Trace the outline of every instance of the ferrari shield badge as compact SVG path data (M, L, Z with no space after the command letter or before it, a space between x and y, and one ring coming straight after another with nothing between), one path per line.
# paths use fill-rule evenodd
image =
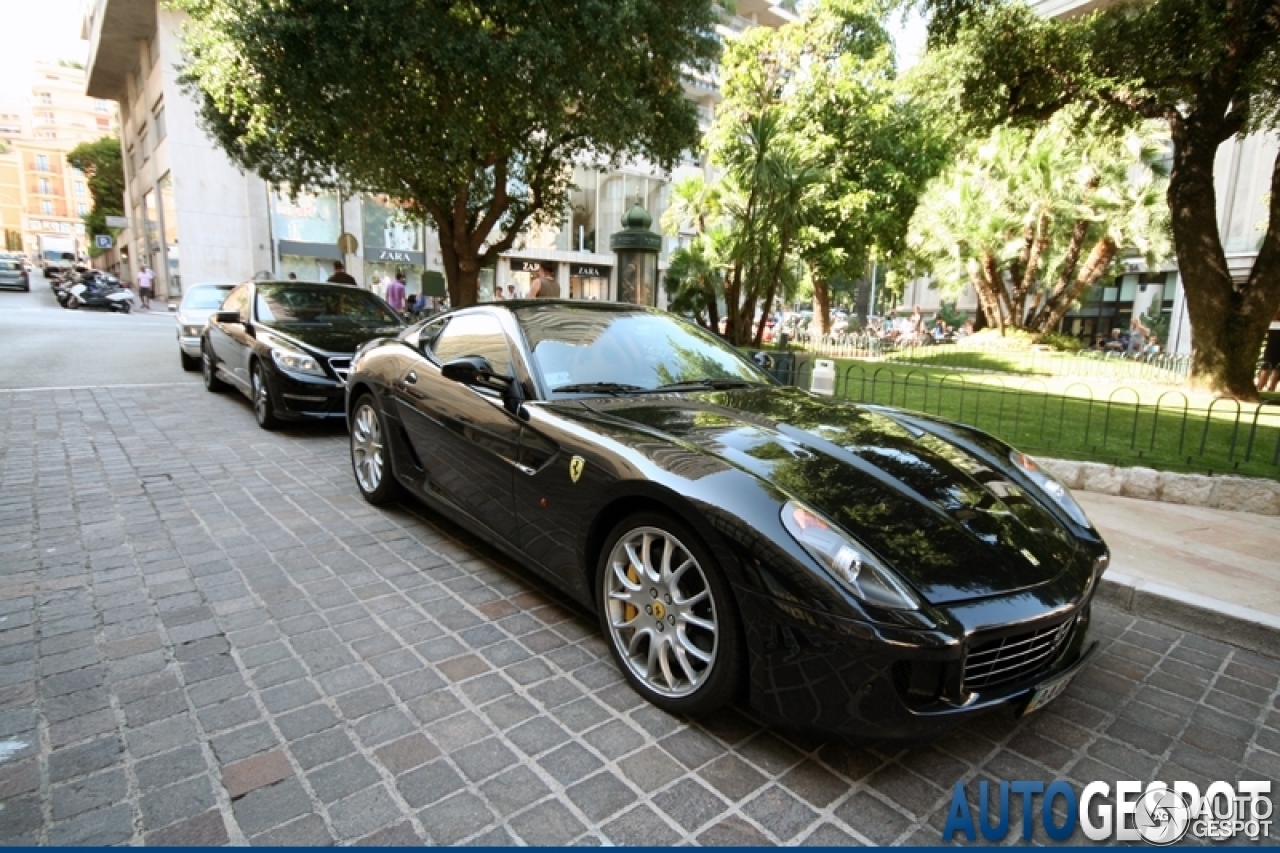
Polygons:
M575 455L571 459L569 465L569 471L572 483L576 483L579 479L585 467L585 460L580 456Z

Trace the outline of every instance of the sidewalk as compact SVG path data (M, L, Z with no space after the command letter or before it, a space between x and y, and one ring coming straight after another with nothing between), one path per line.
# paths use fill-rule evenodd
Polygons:
M1280 656L1280 517L1120 497L1077 490L1073 493L1112 549L1112 560L1100 594L1104 601L1132 613L1273 656Z

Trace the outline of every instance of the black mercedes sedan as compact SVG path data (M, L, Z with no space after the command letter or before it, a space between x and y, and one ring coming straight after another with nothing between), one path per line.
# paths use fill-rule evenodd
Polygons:
M779 385L735 349L707 331L670 314L630 305L557 301L514 301L454 310L359 350L346 386L351 456L357 488L374 505L395 500L405 491L478 534L596 613L618 666L639 694L672 713L701 714L743 696L765 719L857 738L925 738L992 708L1033 711L1057 697L1089 657L1090 606L1109 550L1068 491L1024 454L973 428L905 411L850 403Z
M379 336L396 335L405 325L392 308L374 294L346 285L290 281L253 281L234 286L202 332L200 347L203 380L208 391L219 392L232 385L250 398L257 422L264 429L276 429L282 421L344 417L344 388L353 353L361 344Z

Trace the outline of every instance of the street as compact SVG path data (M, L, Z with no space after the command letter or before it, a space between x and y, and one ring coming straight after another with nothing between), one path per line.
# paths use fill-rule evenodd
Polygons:
M104 387L117 385L199 381L199 373L185 374L179 365L174 316L161 301L153 301L151 311L139 309L135 298L135 310L126 316L99 309L61 310L46 280L34 270L29 293L0 291L0 389L43 387Z
M146 844L810 845L941 844L957 782L973 802L980 781L1063 780L1078 789L1093 781L1189 780L1204 791L1211 782L1280 778L1280 661L1097 605L1093 619L1100 651L1060 698L1021 721L997 712L929 744L863 746L760 724L744 705L698 721L675 718L645 703L624 683L592 618L528 577L489 546L415 503L380 510L363 502L352 480L345 429L338 424L261 431L238 393L211 394L179 365L172 314L162 309L125 315L59 309L43 279L33 275L31 294L0 292L0 841L9 845ZM1014 797L1008 840L1022 830L1022 802Z

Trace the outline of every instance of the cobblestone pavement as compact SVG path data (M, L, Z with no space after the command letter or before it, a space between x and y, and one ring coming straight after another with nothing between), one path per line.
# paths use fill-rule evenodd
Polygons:
M354 486L341 427L259 431L243 398L178 386L0 394L0 842L11 844L427 843L528 844L939 844L954 783L964 781L973 801L977 780L1194 780L1280 778L1280 662L1100 607L1095 618L1105 649L1059 701L1024 721L992 716L928 746L867 748L760 726L744 708L696 722L671 717L644 703L625 686L591 620L518 574L485 545L418 506L380 510L364 504Z

